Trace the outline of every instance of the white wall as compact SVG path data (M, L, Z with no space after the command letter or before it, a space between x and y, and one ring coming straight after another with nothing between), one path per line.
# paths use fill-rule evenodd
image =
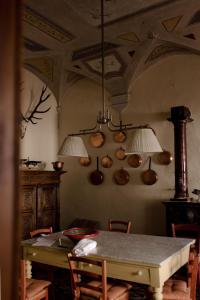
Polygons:
M20 144L21 148L20 153L20 158L24 159L37 160L42 161L46 163L46 169L52 169L52 165L51 162L57 160L58 140L58 120L56 107L57 107L56 99L51 91L48 88L45 94L46 96L49 92L51 94L47 101L41 105L38 109L43 110L51 107L47 113L41 114L36 114L37 117L42 117L42 120L38 120L38 123L34 125L29 122L27 126L26 132L24 138L20 140ZM45 85L40 79L30 72L24 69L22 75L23 74L21 88L22 98L21 110L24 115L27 109L33 100L33 107L39 100L40 95L42 89Z
M64 159L65 169L69 172L62 177L61 192L61 224L62 228L66 227L75 217L99 220L104 228L106 228L108 218L127 219L132 220L134 232L152 234L163 234L165 226L165 211L161 201L168 200L174 196L174 162L168 166L158 165L156 156L153 157L152 168L158 173L158 181L155 185L149 186L143 184L140 177L142 172L148 168L145 156L143 165L137 169L129 168L127 161L121 162L114 159L114 151L120 146L113 142L111 133L106 133L107 143L100 149L92 149L88 144L87 138L85 138L88 150L92 157L92 165L88 167L80 167L77 158L69 157ZM155 130L162 146L173 153L173 124L166 120L170 116L170 107L180 105L188 106L191 111L194 122L187 125L188 147L188 160L189 190L199 188L200 174L198 166L200 154L200 137L199 133L200 119L200 57L193 55L175 55L165 59L144 72L137 81L130 83L130 97L127 109L124 113L124 122L132 122L136 125L149 123ZM101 92L99 87L91 81L85 79L78 82L68 90L62 102L59 137L61 142L67 133L76 132L81 129L93 126L98 111L101 107ZM106 154L110 154L114 161L112 168L108 169L101 168L105 175L105 182L99 186L92 186L88 180L88 174L96 168L95 159L96 155L102 156ZM124 186L117 186L112 179L113 172L122 166L130 172L131 177L130 182Z

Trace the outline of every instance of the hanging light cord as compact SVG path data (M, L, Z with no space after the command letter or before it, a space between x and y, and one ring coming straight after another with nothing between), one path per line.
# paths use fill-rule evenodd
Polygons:
M103 108L102 106L103 112L102 110L103 116L102 116L104 119L105 115L105 88L104 75L105 69L104 52L105 48L104 47L104 0L101 0L101 56L102 72L101 71L102 78L102 102Z

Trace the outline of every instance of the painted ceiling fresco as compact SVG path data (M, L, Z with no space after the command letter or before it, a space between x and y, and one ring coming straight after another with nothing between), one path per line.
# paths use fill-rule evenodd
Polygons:
M200 54L200 0L194 0L111 0L104 0L105 38L105 84L111 94L115 95L124 93L131 79L153 63L172 53L189 52ZM100 16L100 0L26 0L22 19L24 31L24 56L25 64L51 81L55 81L64 71L79 74L78 78L85 76L97 81L101 81L101 39Z

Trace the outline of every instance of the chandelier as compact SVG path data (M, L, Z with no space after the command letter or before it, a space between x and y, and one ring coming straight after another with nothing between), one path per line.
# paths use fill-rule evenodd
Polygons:
M101 82L102 104L102 110L98 114L96 119L96 123L94 127L85 129L81 129L78 133L72 133L67 135L64 140L57 155L70 156L88 157L88 153L81 136L91 134L97 134L102 132L105 126L110 132L123 132L128 130L132 130L133 132L132 136L126 147L126 154L138 153L147 152L161 152L163 151L158 141L154 131L150 126L146 125L137 126L133 126L133 124L124 124L120 116L119 121L116 125L112 120L112 115L108 109L106 109L105 90L105 53L104 30L104 0L100 0L101 2Z

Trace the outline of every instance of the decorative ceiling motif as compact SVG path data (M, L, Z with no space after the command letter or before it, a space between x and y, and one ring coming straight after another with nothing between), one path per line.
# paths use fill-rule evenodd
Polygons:
M189 50L185 48L179 47L177 45L171 44L163 44L156 47L155 47L146 60L145 63L148 63L153 61L167 54L175 52L177 53L184 52L189 52Z
M182 16L175 16L177 17L173 17L165 20L163 22L162 20L162 25L163 25L166 31L170 32L174 31L178 24L182 18Z
M126 32L128 33L124 33L118 36L119 39L125 40L133 42L139 42L140 40L136 34L135 32Z
M170 53L191 53L200 54L200 0L104 0L104 24L105 82L105 88L113 95L126 94L130 81L136 79L149 66ZM84 76L101 83L101 55L102 51L100 42L101 36L100 0L41 0L25 0L26 4L23 15L24 36L24 53L26 61L36 73L45 76L53 82L52 86L69 85L77 80L73 73L79 74L77 78ZM60 82L62 75L69 72L69 78Z
M69 32L65 31L65 30L46 18L46 17L40 15L30 8L26 6L23 12L23 16L22 17L23 21L27 22L28 23L46 34L62 43L66 43L74 39L74 38Z
M88 57L100 55L102 50L101 47L102 47L101 44L95 44L97 45L92 45L92 46L81 49L77 49L79 50L73 52L72 59L73 61L76 60L82 59ZM109 50L113 49L120 46L112 43L105 42L104 45L104 50L105 52Z
M124 66L122 61L118 54L114 52L113 52L109 54L106 54L104 58L105 70L105 79L108 79L117 76L122 76L124 70ZM102 68L101 57L97 57L86 61L84 62L88 69L94 72L100 76L102 71Z
M25 37L24 40L24 44L25 48L27 48L29 50L34 52L43 51L49 50L48 48L30 39Z
M27 65L34 69L40 73L44 76L51 81L53 81L53 76L54 64L54 60L52 58L48 57L43 57L41 58L35 58L27 60L25 63Z
M192 32L191 34L183 35L186 37L191 39L196 40L196 38L194 34Z
M144 1L138 0L131 1L129 0L106 0L104 6L105 4L105 23L111 22L114 23L119 21L119 20L127 18L131 15L133 16L142 11L146 11L156 7L159 7L172 1L168 0L142 0ZM83 18L83 20L92 26L100 26L100 0L79 0L73 1L75 0L66 0L67 4Z
M200 23L200 10L198 10L193 16L190 21L188 25L195 24L196 23Z

